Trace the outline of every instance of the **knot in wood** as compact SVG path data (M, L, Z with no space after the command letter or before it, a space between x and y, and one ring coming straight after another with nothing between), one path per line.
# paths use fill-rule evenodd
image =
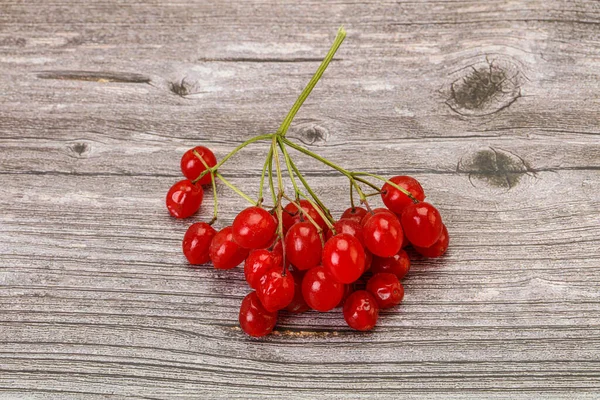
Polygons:
M325 143L329 138L329 132L326 128L314 123L308 123L299 125L291 129L292 136L296 138L305 144L310 145L320 145Z
M457 72L449 86L446 103L453 111L462 116L483 116L493 114L511 106L521 95L521 87L524 77L515 65L507 61L495 60L490 61L486 57L486 60L469 66Z
M470 182L475 186L474 180L485 183L486 185L509 190L518 185L522 177L527 174L531 174L535 175L534 171L525 160L513 153L507 151L489 147L489 148L480 150L460 160L457 167L457 172L468 174Z

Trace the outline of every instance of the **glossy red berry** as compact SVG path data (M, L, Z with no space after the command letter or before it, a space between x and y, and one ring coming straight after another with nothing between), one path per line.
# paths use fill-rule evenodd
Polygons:
M282 266L277 266L267 271L266 274L261 277L258 284L257 294L264 307L269 311L276 311L284 308L290 304L294 296L294 279L291 273L288 270L284 275Z
M324 266L338 282L347 284L352 283L358 279L364 271L365 265L365 253L361 244L356 237L345 233L341 233L334 236L327 241L323 249L323 256L322 261Z
M364 227L365 224L370 220L373 215L381 213L385 213L393 215L396 215L388 209L386 208L376 208L371 211L373 212L367 212L361 221L361 225Z
M367 283L366 289L374 296L380 309L389 308L399 304L402 300L404 296L404 289L397 276L391 273L377 273L371 277Z
M209 167L214 167L217 163L217 159L211 150L203 146L198 146L185 152L181 160L181 169L184 176L190 180L195 180L202 172L206 170L206 166L202 162L194 153L195 150ZM209 172L197 182L200 185L206 185L211 183L211 176Z
M435 244L441 235L443 226L441 216L438 210L432 205L426 202L422 202L417 204L413 204L405 208L401 216L401 221L404 232L411 244L420 247L429 247Z
M344 294L345 289L345 285L336 281L329 271L321 266L317 266L312 268L306 272L302 282L302 293L306 302L312 309L323 312L328 311L336 307L340 302Z
M367 291L363 290L353 292L344 302L343 311L344 319L351 328L361 331L367 331L372 329L375 325L377 321L379 312L379 307L374 296Z
M187 230L184 236L182 244L183 248L183 252L189 263L193 265L197 265L204 264L210 261L209 250L212 240L216 233L215 229L207 223L199 222L191 225Z
M233 239L241 246L248 249L255 249L267 247L272 243L277 227L277 222L270 213L261 207L253 206L245 209L238 214L233 222Z
M244 264L244 273L247 282L252 289L257 289L260 278L265 275L267 271L276 266L281 264L275 264L276 260L272 252L265 249L256 249L249 252Z
M449 243L449 237L447 229L445 225L443 225L441 234L437 241L433 245L429 247L422 247L414 246L414 249L420 254L426 257L434 258L442 256L446 251L448 247Z
M215 268L220 269L232 269L241 263L248 256L249 250L243 248L233 240L233 230L231 226L227 226L221 230L214 236L209 249L210 258Z
M361 207L350 207L344 211L340 219L350 219L354 220L359 223L360 223L362 219L368 212L367 210Z
M403 240L403 232L401 224L396 215L389 213L379 213L372 216L364 225L363 234L365 247L375 255L382 257L390 257L397 253L401 248Z
M342 233L346 233L351 235L357 238L364 247L363 234L363 228L361 224L352 219L339 219L333 226L337 234ZM333 231L329 230L326 235L327 240L333 236Z
M310 222L300 222L295 224L290 228L285 237L285 249L286 259L299 270L306 270L318 265L321 262L322 248L321 240L317 230Z
M255 337L261 337L271 333L277 321L277 312L271 312L265 309L259 300L256 292L251 292L242 301L239 314L239 322L243 331L249 335Z
M409 205L413 204L413 200L408 196L388 183L386 183L382 186L381 193L382 199L387 208L391 210L392 212L400 214ZM408 176L396 176L389 179L392 182L411 193L417 200L422 201L426 198L422 187L416 179Z
M185 179L175 183L169 190L166 197L166 205L169 212L174 218L186 218L192 215L198 211L202 202L204 193L202 188L194 184L189 180Z
M294 296L291 302L285 309L287 311L291 313L297 314L305 312L310 309L304 298L302 291L302 282L304 275L304 271L299 271L291 271L294 279Z
M410 259L406 251L400 249L398 253L391 257L373 257L371 272L375 274L378 273L393 273L400 280L406 276L410 269Z
M296 223L303 221L310 222L303 212L299 211L295 204L289 203L284 207L282 215L282 223L285 233ZM308 200L300 200L299 203L301 207L314 221L318 225L324 230L327 226L324 220Z

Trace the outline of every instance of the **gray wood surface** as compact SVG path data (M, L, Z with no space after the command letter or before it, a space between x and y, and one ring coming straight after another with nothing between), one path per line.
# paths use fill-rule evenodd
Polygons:
M314 398L600 398L600 4L596 1L521 0L373 1L165 1L43 1L0 0L0 398L280 398L287 396ZM422 181L430 200L440 208L451 235L451 249L443 260L415 262L407 280L405 301L398 309L384 312L373 333L355 333L346 327L339 311L282 318L275 334L264 340L248 339L236 325L239 303L248 290L239 271L219 272L209 267L188 269L179 245L189 221L175 221L166 213L163 196L180 175L178 158L195 143L210 146L221 157L245 138L274 131L329 47L340 23L348 30L347 41L293 124L290 136L344 166L390 175L408 173ZM302 168L336 215L347 207L347 184L340 176L296 154ZM265 145L256 145L229 162L222 171L245 190L255 192ZM242 199L220 186L222 227L245 205ZM191 220L209 219L210 195L201 213Z

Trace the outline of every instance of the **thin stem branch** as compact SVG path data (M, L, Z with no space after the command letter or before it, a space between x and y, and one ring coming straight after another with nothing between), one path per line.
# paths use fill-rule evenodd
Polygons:
M391 181L379 175L366 172L362 172L360 171L358 172L353 172L350 174L354 177L359 176L368 176L383 181L387 183L391 186L399 190L410 198L414 203L418 203L419 201L410 192ZM375 189L379 191L379 188Z
M292 142L286 138L282 138L285 144L293 148L298 151L318 160L323 163L338 171L347 177L351 177L351 175L348 171L336 164L320 156L315 153L296 144Z
M222 165L231 157L237 153L240 150L248 145L261 140L271 139L275 134L267 134L263 135L256 136L242 143L235 148L229 153L213 167L210 168L202 172L197 178L192 181L192 183L196 183L203 177L211 171L215 172ZM195 155L200 158L199 154L196 153Z
M255 205L256 201L251 198L226 179L219 173L214 171L214 175L218 178L226 185L235 192L246 200L253 205Z
M270 147L266 158L263 167L260 180L259 194L259 198L258 201L261 202L263 201L263 194L264 182L267 168L269 164L269 161L272 157L272 147Z
M282 152L290 178L294 188L296 198L300 195L300 191L296 182L293 170L291 164L291 160L283 143L280 137L277 137L277 142Z
M336 37L330 49L317 70L292 107L283 121L278 131L284 137L290 125L297 112L298 112L304 102L320 79L342 43L346 36L346 32L343 27L340 27Z

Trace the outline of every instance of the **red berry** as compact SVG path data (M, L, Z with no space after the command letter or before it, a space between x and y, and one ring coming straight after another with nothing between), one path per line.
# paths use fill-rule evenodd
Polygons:
M184 176L190 180L195 180L202 172L206 170L206 166L202 162L194 153L195 150L209 167L214 167L217 163L216 157L211 150L203 146L198 146L185 152L181 160L181 169ZM201 185L206 185L211 183L211 177L210 173L206 173L197 183Z
M441 235L443 226L441 217L438 210L432 205L426 202L422 202L417 204L413 204L405 208L401 216L401 221L404 232L411 244L418 247L429 247L435 244Z
M198 211L201 205L203 198L203 189L199 186L194 185L191 181L186 179L175 183L169 190L166 197L166 205L169 212L174 218L186 218L192 215Z
M291 202L284 207L282 215L282 223L285 233L295 224L302 221L310 222L310 221L303 212L299 211L296 205ZM300 200L299 203L301 207L314 221L318 225L324 230L327 226L324 220L308 200Z
M243 331L249 335L255 337L261 337L270 333L273 329L277 321L277 312L270 312L265 309L259 300L256 292L251 292L242 301L239 314L239 322Z
M434 258L442 256L446 251L448 247L449 243L449 237L447 229L445 225L443 225L441 234L437 241L433 245L429 247L422 247L414 246L414 249L420 254L426 257Z
M394 214L388 213L379 213L374 215L364 224L363 235L366 248L376 256L385 257L390 257L397 253L401 248L403 240L403 231L399 220Z
M410 270L410 260L408 255L405 251L401 249L398 253L391 257L373 257L372 267L371 270L374 274L379 273L391 273L397 276L399 280L403 279Z
M336 307L340 302L344 294L345 289L345 285L336 281L329 271L321 266L317 266L312 268L306 272L302 282L302 293L306 302L312 309L323 312L328 311Z
M294 296L291 302L285 309L287 311L291 313L297 314L305 312L310 309L304 298L302 291L302 282L304 275L304 271L293 271L292 274L294 278Z
M333 226L337 234L342 233L346 233L351 235L357 238L364 247L363 234L363 229L361 224L352 219L339 219ZM331 238L334 235L330 229L325 236L327 240Z
M317 229L309 222L300 222L295 224L290 228L285 237L285 251L287 260L299 270L306 270L318 265L321 261L322 247L321 241Z
M367 210L361 207L351 207L347 209L346 209L340 218L341 219L350 219L354 220L359 223L360 223L362 219L368 212Z
M388 209L386 208L376 208L371 211L373 212L368 212L363 218L361 221L361 225L364 227L365 224L370 220L373 215L381 213L385 213L393 215L396 215Z
M272 243L277 227L277 222L270 213L261 207L253 206L245 209L237 215L233 222L233 239L241 246L248 249L255 249L267 247Z
M365 252L360 242L353 236L345 233L341 233L334 236L326 242L323 251L323 265L332 275L338 282L349 284L354 282L361 276L364 271L365 265Z
M273 253L265 249L257 249L251 251L245 261L244 266L244 272L246 280L252 289L257 289L260 278L265 275L267 271L276 266L280 266L282 264L275 264L276 259L273 255Z
M248 255L248 250L243 248L233 240L233 230L231 226L228 226L217 232L212 241L209 250L209 254L215 268L220 269L232 269L241 263Z
M209 250L211 242L216 233L215 229L207 223L199 222L191 225L187 230L184 236L182 246L183 244L183 252L189 263L193 265L197 265L204 264L210 261Z
M343 307L343 312L344 318L349 326L354 329L361 331L371 330L375 325L377 321L379 312L379 307L374 296L367 291L363 290L359 290L352 293L346 300Z
M366 289L374 296L377 301L379 308L383 309L392 307L399 304L402 300L404 295L404 289L397 276L391 273L378 273L372 276L367 283Z
M267 271L266 274L261 277L258 284L257 294L261 302L265 308L270 311L276 311L284 308L290 304L294 296L294 278L287 270L284 275L282 266L277 266Z
M413 200L407 195L394 187L388 183L386 183L382 186L381 193L382 199L387 208L391 210L392 212L400 214L407 206L413 204ZM426 198L422 187L416 179L408 176L396 176L389 179L392 182L398 186L406 190L415 198L420 201L422 201Z

